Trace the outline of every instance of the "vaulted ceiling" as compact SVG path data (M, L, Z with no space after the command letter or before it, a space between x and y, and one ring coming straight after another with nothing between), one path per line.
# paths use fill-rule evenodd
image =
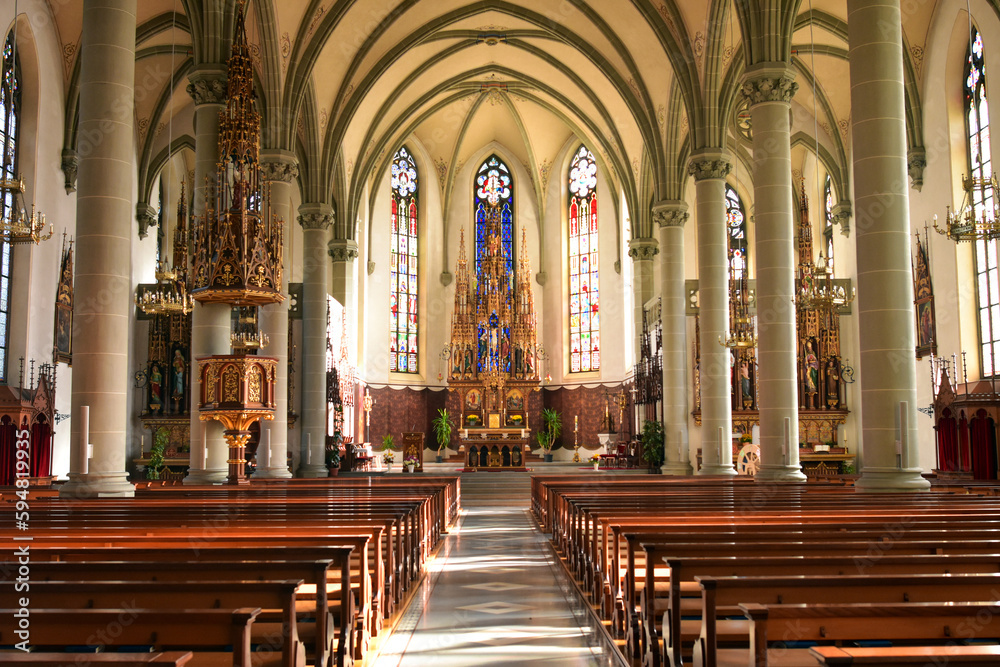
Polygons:
M337 237L352 238L368 185L382 176L396 147L415 136L439 172L443 196L448 197L452 173L493 140L506 147L542 187L559 153L571 140L585 142L629 204L637 237L652 233L647 211L652 200L683 197L684 165L691 148L722 140L737 149L738 82L744 63L740 19L731 0L389 0L375 3L343 0L248 0L249 36L254 43L265 124L264 147L294 150L299 156L304 200L334 202L338 209ZM138 4L135 111L141 190L148 192L172 140L174 152L193 146L192 102L185 90L192 67L224 60L237 0L141 0ZM845 0L755 0L741 5L779 5L795 17L790 56L800 86L793 103L794 160L802 164L818 147L837 179L846 179L850 109ZM63 48L67 89L67 149L74 145L81 2L48 1ZM910 80L911 143L919 143L919 87L922 50L936 3L913 3L921 6L903 15ZM745 139L738 152L748 154Z

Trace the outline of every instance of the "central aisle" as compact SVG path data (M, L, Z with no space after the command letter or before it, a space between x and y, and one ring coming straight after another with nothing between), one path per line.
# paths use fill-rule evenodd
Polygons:
M414 667L418 666L453 667L476 665L549 665L614 667L620 664L603 631L598 627L529 514L529 475L517 473L479 474L463 475L461 488L463 512L458 528L451 532L410 605L375 663L376 667Z

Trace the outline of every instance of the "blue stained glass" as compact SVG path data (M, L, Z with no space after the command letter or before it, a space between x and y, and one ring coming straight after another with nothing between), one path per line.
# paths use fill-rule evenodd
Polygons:
M479 166L473 187L473 196L476 224L475 273L478 278L480 272L481 260L486 256L487 242L484 222L487 210L492 206L499 206L501 213L501 249L506 259L507 271L512 282L514 275L514 249L513 244L514 212L514 183L509 169L498 156L492 155Z
M0 80L0 148L0 178L16 178L18 174L19 115L21 111L21 74L19 56L15 49L13 29L7 34L3 47ZM10 310L11 286L11 258L10 245L4 241L0 241L2 252L0 259L0 383L5 383L8 379L6 362L8 355L9 329L8 314ZM13 204L13 196L7 195L0 207L0 214L6 215Z

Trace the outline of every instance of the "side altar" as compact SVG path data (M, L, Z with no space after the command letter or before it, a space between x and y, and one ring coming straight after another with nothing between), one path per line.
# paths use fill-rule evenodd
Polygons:
M451 340L449 346L449 405L455 408L457 433L468 469L520 469L529 460L540 460L530 454L529 398L540 386L537 364L537 326L531 283L531 268L528 259L526 231L522 229L520 251L515 263L513 219L511 208L510 177L502 163L490 159L478 176L474 236L475 261L471 271L466 253L464 229L460 235L460 246L456 269L456 287Z

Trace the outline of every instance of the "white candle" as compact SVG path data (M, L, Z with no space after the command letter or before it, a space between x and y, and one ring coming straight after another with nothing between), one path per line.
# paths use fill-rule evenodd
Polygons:
M142 433L140 436L140 454L141 456L144 451L144 436Z
M307 452L306 461L307 465L311 463L311 433L307 433Z
M203 469L208 469L208 456L207 433L207 424L202 424L202 431L203 439L202 437L203 460Z

